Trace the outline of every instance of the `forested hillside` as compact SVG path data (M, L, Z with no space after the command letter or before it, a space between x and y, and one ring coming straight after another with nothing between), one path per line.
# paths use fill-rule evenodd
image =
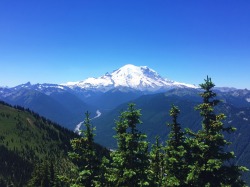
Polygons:
M68 153L71 149L70 140L79 136L74 133L29 110L18 106L14 108L2 101L0 104L0 178L0 186L54 186L52 185L62 186L61 182L57 179L57 175L69 174L75 166L68 158ZM97 145L100 153L104 149Z
M57 125L46 119L32 112L21 107L17 107L13 108L1 102L0 107L0 135L1 139L0 146L1 152L0 157L1 161L0 179L2 186L12 185L17 186L22 186L26 185L32 174L33 170L48 161L54 164L53 166L56 173L71 167L72 163L67 158L67 153L70 149L70 145L69 140L77 136L74 133ZM58 170L59 166L63 169ZM43 178L47 178L44 175Z

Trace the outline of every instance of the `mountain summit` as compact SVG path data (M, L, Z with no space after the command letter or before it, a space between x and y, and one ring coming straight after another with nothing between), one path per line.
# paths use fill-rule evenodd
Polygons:
M112 89L117 88L127 88L136 90L141 91L145 91L154 92L168 89L178 87L184 87L197 88L193 85L189 84L181 83L174 81L169 80L162 77L155 71L151 69L146 66L137 66L130 64L128 64L114 71L110 74L111 73L106 73L105 75L98 78L89 78L85 80L76 82L69 82L63 85L73 88L80 87L78 88L89 90L106 92Z

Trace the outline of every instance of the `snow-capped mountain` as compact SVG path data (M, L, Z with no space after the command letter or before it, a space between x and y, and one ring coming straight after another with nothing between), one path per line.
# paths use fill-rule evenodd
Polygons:
M61 85L67 86L71 88L80 88L93 91L97 90L99 91L106 92L112 89L117 88L128 88L140 91L146 91L153 92L178 87L183 87L196 88L196 85L187 84L169 80L162 77L155 71L151 69L146 66L137 66L130 64L124 66L119 69L114 71L110 74L111 73L106 73L105 75L98 78L89 78L85 80L77 82L70 82Z

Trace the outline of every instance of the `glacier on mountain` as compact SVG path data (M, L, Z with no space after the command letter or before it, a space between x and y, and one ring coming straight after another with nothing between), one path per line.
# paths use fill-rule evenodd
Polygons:
M155 71L151 69L146 66L137 66L130 64L128 64L112 72L111 74L107 73L105 75L98 78L89 78L85 80L76 82L70 82L61 85L67 86L71 88L76 88L78 87L82 89L105 92L115 88L129 88L140 91L146 91L153 92L161 90L164 90L172 88L180 87L197 88L195 85L187 84L169 80L162 77Z

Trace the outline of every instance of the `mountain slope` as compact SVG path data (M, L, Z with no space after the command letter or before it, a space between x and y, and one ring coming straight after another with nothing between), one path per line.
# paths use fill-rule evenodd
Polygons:
M38 169L44 168L44 163L53 163L50 167L55 171L54 176L57 174L62 175L69 174L71 170L75 165L69 160L68 151L71 151L70 139L80 137L72 131L62 127L39 115L27 109L17 106L14 108L4 102L0 102L0 186L25 186L32 176L31 175ZM95 144L95 148L99 157L106 156L109 152L104 148L97 144ZM41 173L42 177L47 177L42 175L45 175ZM39 169L37 172L41 172Z
M189 122L186 127L195 128L197 131L198 124L197 117L199 120L199 113L193 115L194 111L194 106L201 101L199 97L191 97L183 95L182 97L177 96L179 95L170 94L170 92L165 93L161 93L141 96L140 98L130 101L131 102L135 103L137 108L141 109L142 117L143 124L139 127L143 132L147 134L149 141L153 142L156 135L166 138L169 131L166 124L172 120L168 114L172 104L178 105L180 109L188 112L180 112L184 114L182 114L179 120L182 122ZM119 106L108 113L104 114L99 118L93 120L93 124L97 127L96 134L96 141L105 146L111 148L115 148L116 144L115 140L113 136L115 132L113 128L114 128L115 124L114 119L118 119L119 113L127 108L127 102ZM194 90L190 92L197 92ZM190 118L190 114L192 117Z
M152 144L158 134L161 138L161 142L165 142L170 129L167 127L167 123L171 123L172 119L168 114L172 104L177 105L181 111L178 120L184 130L184 128L189 128L195 131L201 128L201 118L198 111L195 111L194 107L201 103L203 99L197 94L202 91L195 89L176 89L163 93L141 96L141 97L132 101L138 109L141 109L142 116L141 119L143 123L140 127L140 130L148 136L148 139ZM225 137L233 143L227 148L234 151L236 156L236 162L240 165L244 165L250 168L250 145L249 147L250 138L249 134L250 130L250 103L246 100L237 106L230 102L229 95L229 93L218 92L218 98L224 101L216 108L216 112L220 113L224 113L227 117L224 123L226 127L231 125L237 128L236 132ZM115 132L114 128L115 124L114 119L118 120L121 111L126 110L128 104L123 104L108 113L103 115L99 118L93 120L93 123L96 127L96 141L105 146L114 149L116 148L116 142L114 138ZM250 175L248 172L247 177L248 183L250 183ZM231 93L235 95L235 91Z
M67 157L67 153L71 148L70 143L70 139L78 136L70 131L59 126L44 118L43 118L36 114L22 108L21 107L13 108L3 103L0 103L0 147L1 151L0 157L1 163L0 170L0 184L6 184L2 186L7 186L7 184L12 184L15 186L24 186L30 178L33 170L36 164L49 157L53 161L58 163L62 170L72 166L72 164Z
M161 93L142 96L134 100L130 101L136 104L138 108L142 110L142 117L143 125L141 126L143 131L147 134L150 140L154 139L155 135L159 135L165 138L165 136L168 132L168 128L166 127L166 123L171 121L169 114L169 110L172 104L179 106L181 113L179 117L180 122L184 127L188 127L194 130L198 130L200 127L200 120L199 112L193 108L203 101L199 95L201 91L196 89L174 89L165 93ZM250 103L246 101L240 104L236 105L227 98L231 98L228 93L218 92L218 98L223 101L217 108L217 112L221 112L226 114L227 118L225 122L227 124L233 124L240 125L236 127L240 129L245 125L248 125L250 122L250 115L248 112L250 108ZM104 114L99 118L95 119L93 122L97 128L96 135L97 133L97 141L99 141L99 135L102 140L101 136L109 137L109 139L106 139L99 142L106 146L114 148L115 144L114 144L112 136L115 132L112 128L115 126L114 119L118 119L119 113L127 108L127 102L119 106L108 113Z

